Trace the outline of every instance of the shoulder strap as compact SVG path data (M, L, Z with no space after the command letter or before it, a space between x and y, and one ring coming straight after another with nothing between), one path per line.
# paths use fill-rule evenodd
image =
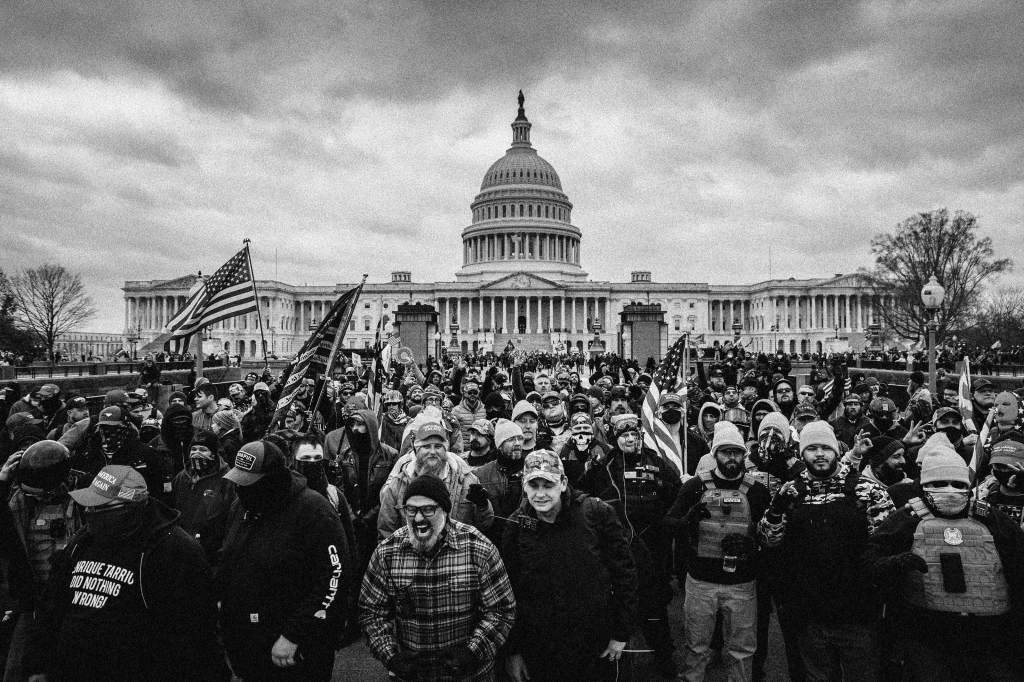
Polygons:
M971 503L971 508L969 516L981 519L988 518L991 514L991 507L988 502L980 500L973 500Z
M850 497L855 497L856 486L860 479L861 475L857 468L851 466L846 478L844 488L845 494Z
M699 474L699 477L705 489L714 489L717 487L714 482L713 477L710 471L704 471Z
M739 491L746 495L751 487L752 487L758 483L758 479L754 475L750 473L745 473L739 488Z
M935 517L934 515L921 498L915 497L908 501L907 505L914 514L923 520L929 520Z

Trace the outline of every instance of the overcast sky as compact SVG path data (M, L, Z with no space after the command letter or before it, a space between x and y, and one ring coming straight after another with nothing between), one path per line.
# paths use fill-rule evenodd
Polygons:
M0 9L0 266L7 273L53 260L81 273L100 311L90 330L120 332L123 327L122 285L125 279L163 279L216 268L251 237L256 278L315 284L357 281L361 271L382 282L393 269L410 269L416 281L452 280L461 260L460 238L484 172L509 147L518 89L524 90L534 146L558 170L583 235L583 267L597 280L625 281L631 269L652 269L655 281L746 283L768 278L770 247L774 276L823 277L870 264L869 239L915 213L945 206L974 212L999 252L1023 264L1024 152L1024 2L706 3L488 2L273 3L81 2L6 1Z

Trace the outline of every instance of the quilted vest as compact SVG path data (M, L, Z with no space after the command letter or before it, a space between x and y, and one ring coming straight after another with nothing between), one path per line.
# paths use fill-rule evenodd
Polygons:
M937 518L920 498L914 498L908 503L915 514L921 519L915 531L912 551L926 560L929 570L924 575L917 571L908 571L903 584L903 597L911 604L927 610L989 616L1005 614L1010 610L1009 591L1001 560L991 533L983 523L973 517L986 503L975 502L968 517L955 519Z
M705 504L711 516L701 521L698 527L696 553L698 558L721 559L723 555L721 544L726 535L737 534L753 538L754 526L747 493L752 486L756 484L756 479L749 474L745 474L737 490L724 490L716 487L711 471L704 471L699 476L704 488L700 503Z

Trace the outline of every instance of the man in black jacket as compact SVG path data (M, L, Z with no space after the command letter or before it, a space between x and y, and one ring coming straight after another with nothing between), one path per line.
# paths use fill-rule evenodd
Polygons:
M89 487L70 492L75 501L85 509L86 528L54 560L52 572L32 629L26 667L31 680L101 680L119 681L226 680L230 678L217 642L215 601L211 590L210 570L199 544L177 525L177 514L150 496L141 473L128 466L109 465L102 468Z
M343 559L349 551L339 516L325 497L308 489L304 478L289 471L282 451L269 441L257 441L245 444L236 454L234 466L224 477L235 483L238 500L231 511L215 587L221 604L221 627L231 666L242 680L329 680L333 669L334 647L344 620L346 581L353 578L343 574Z

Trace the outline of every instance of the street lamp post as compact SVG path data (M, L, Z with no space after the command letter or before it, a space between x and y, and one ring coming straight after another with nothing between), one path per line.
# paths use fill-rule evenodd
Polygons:
M921 290L921 301L930 314L930 318L928 322L928 337L929 391L934 398L936 392L936 362L935 339L937 328L937 313L943 302L945 294L945 290L933 274Z
M434 348L435 352L434 354L435 362L439 364L439 359L441 354L440 350L441 346L441 341L442 337L439 331L434 333L433 338L435 344Z

